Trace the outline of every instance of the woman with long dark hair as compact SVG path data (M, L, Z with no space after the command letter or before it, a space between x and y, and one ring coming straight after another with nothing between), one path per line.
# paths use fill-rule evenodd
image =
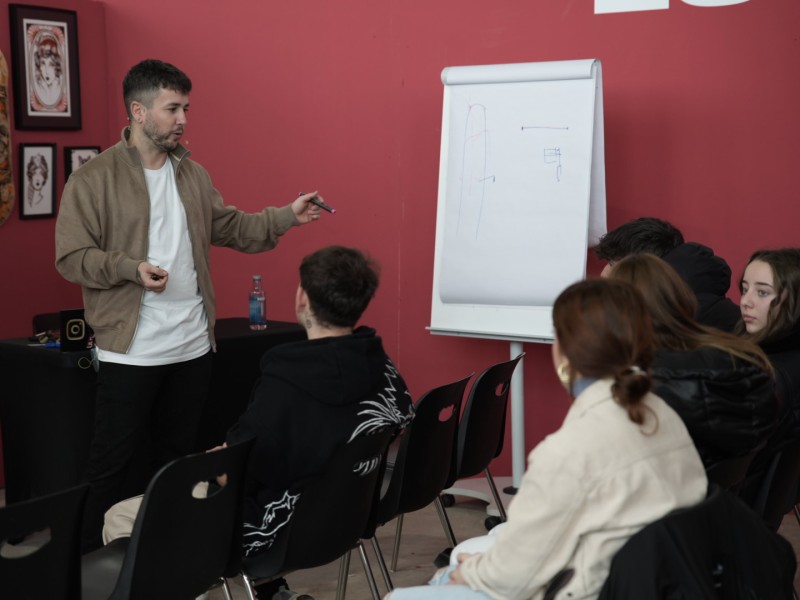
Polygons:
M628 256L615 264L610 271L611 278L628 282L641 291L653 322L655 354L652 370L654 392L665 400L684 420L705 465L709 467L722 460L748 454L761 446L774 430L778 417L771 366L766 356L756 344L735 335L702 325L695 320L696 300L688 286L672 267L651 253Z
M785 416L780 425L775 440L770 442L770 447L773 451L792 439L800 437L800 248L784 248L772 250L759 250L751 256L740 280L742 321L736 330L741 336L759 345L766 354L774 369L777 395Z

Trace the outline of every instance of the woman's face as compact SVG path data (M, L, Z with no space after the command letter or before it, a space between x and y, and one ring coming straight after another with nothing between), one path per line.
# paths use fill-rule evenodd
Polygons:
M40 74L43 81L48 85L50 85L56 81L57 77L55 59L51 56L46 56L41 58L39 66Z
M740 307L742 316L747 332L752 334L761 330L767 325L772 307L771 303L776 298L775 284L772 269L768 263L758 260L753 260L746 268L742 279Z
M43 175L42 171L37 169L33 173L30 182L31 186L37 191L41 190L43 188L47 178Z

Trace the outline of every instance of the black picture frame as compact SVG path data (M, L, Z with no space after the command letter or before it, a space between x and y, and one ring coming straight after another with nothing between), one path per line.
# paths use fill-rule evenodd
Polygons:
M12 57L12 68L15 110L14 119L16 128L22 130L81 130L81 113L78 48L77 12L73 11L26 5L9 4Z
M70 174L84 164L99 154L102 149L98 146L76 146L72 147L64 147L65 180L69 179Z
M46 218L55 216L55 190L56 144L38 143L36 144L19 144L19 158L18 162L20 171L19 184L20 193L18 199L20 219Z

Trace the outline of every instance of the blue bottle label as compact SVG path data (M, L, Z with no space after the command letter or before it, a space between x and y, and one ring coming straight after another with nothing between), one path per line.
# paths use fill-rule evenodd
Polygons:
M249 312L249 319L251 323L264 323L265 319L262 310L263 301L256 297L250 299Z

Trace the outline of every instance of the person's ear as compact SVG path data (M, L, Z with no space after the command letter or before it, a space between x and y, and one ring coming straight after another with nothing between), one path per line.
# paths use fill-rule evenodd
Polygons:
M302 287L303 286L298 286L296 294L295 304L298 311L304 309L308 307L309 303L308 295Z
M138 124L141 125L144 121L146 113L146 107L141 103L137 101L132 101L131 104L130 111L132 116L132 120Z

